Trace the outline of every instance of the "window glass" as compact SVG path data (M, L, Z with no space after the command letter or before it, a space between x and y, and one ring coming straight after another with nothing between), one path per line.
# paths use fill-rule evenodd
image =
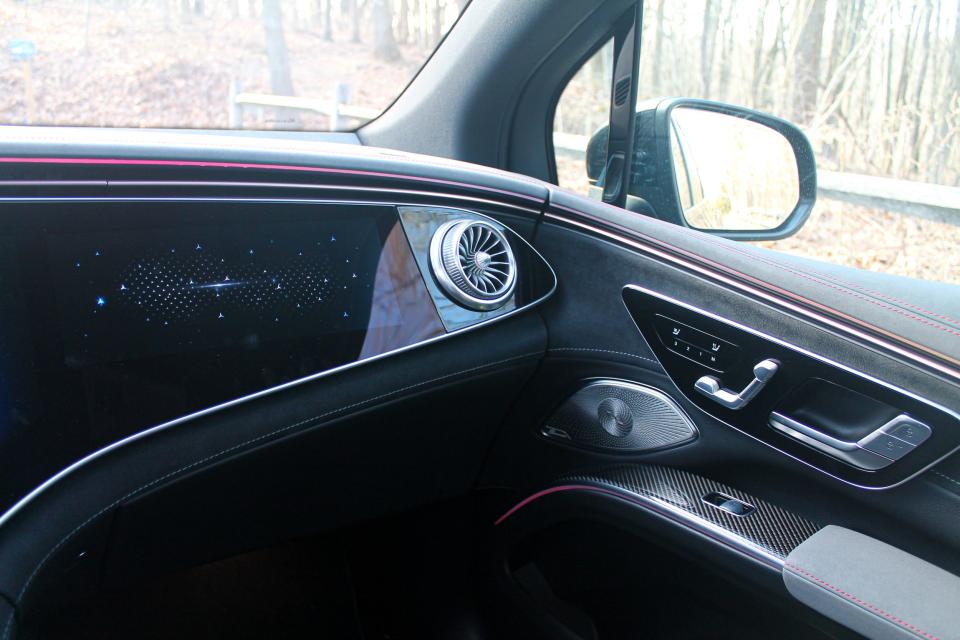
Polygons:
M464 9L469 0L0 0L0 123L110 127L211 128L350 130L379 115L403 90Z
M553 139L559 186L587 195L594 181L589 180L585 164L587 142L596 131L608 124L613 67L613 40L611 39L583 64L567 85L557 105L554 118Z
M819 187L816 207L801 231L788 239L760 244L775 249L864 269L960 284L960 103L960 7L955 0L868 2L861 0L693 0L681 3L646 0L644 9L639 100L676 96L709 99L758 109L792 121L805 131L817 157Z

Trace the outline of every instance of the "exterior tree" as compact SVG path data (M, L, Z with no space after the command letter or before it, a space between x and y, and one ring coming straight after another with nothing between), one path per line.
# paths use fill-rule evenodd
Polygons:
M712 96L711 92L713 75L713 64L718 22L716 0L706 0L703 18L703 26L700 51L701 64L700 68L701 74L701 82L703 96L708 98Z
M323 39L329 42L333 40L332 27L332 6L333 0L317 0L318 6L323 17Z
M389 62L400 60L402 57L393 32L393 20L391 4L389 0L370 0L374 32L374 54L378 59Z
M817 104L819 84L821 49L826 10L826 0L814 0L809 4L799 10L807 13L800 34L794 58L794 85L793 114L794 120L800 123L809 122L817 111Z
M287 45L284 37L282 13L279 0L263 0L262 18L266 37L266 45L272 92L279 95L295 95L290 68Z
M352 27L352 32L351 41L355 43L361 42L360 31L361 9L359 4L359 0L348 0L348 6Z
M409 39L409 13L408 0L401 0L400 5L398 23L398 40L402 43L407 43Z

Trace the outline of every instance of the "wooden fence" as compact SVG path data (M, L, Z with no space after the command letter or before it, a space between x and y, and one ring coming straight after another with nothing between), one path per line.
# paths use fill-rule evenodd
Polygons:
M251 108L261 113L266 108L285 111L302 111L324 115L330 119L329 130L334 131L344 130L351 121L358 126L377 117L381 112L376 109L348 104L350 93L349 85L338 84L334 93L335 97L331 100L323 100L301 97L239 92L237 83L232 83L228 101L229 123L230 128L242 128L244 110Z

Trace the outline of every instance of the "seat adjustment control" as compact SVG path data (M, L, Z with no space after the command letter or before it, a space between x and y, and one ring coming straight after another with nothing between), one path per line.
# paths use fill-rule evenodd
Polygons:
M753 371L754 379L739 393L723 388L720 380L713 376L704 376L698 379L695 384L696 390L724 407L734 410L738 410L744 407L758 394L777 371L779 366L777 362L771 359L766 359L755 365Z

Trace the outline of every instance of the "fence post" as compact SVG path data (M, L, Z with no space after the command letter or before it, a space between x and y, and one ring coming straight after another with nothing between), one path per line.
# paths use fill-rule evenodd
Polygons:
M341 105L349 103L350 97L351 89L348 83L338 82L335 87L335 94L330 116L330 131L338 131L342 130L342 122L340 114L340 109Z
M237 129L242 128L243 122L243 106L237 103L236 96L241 92L238 79L234 78L230 82L228 94L228 127L231 129Z

